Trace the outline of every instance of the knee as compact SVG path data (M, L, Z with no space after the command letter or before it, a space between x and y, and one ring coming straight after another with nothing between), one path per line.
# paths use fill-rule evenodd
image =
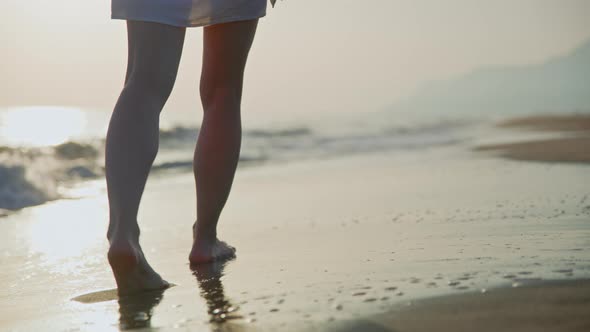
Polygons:
M171 93L176 79L176 74L173 72L166 71L156 68L151 69L132 71L125 85L124 90L125 93L135 96L135 99L155 106L161 109L163 107Z
M205 112L209 112L213 111L218 112L239 112L241 100L241 86L238 84L217 84L214 82L203 82L202 80L200 87L200 93L202 105Z

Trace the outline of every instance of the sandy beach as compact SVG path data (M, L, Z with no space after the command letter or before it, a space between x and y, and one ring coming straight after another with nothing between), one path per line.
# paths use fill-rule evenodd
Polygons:
M541 116L511 119L498 124L499 128L518 129L534 132L551 132L560 134L561 137L554 137L550 139L538 139L521 142L514 142L505 144L487 145L477 147L476 150L494 152L504 157L517 160L539 161L563 163L590 163L590 116L579 115L567 116Z
M370 332L403 331L411 332L416 331L512 331L588 331L590 324L587 314L590 309L590 283L586 281L572 281L568 282L543 282L537 285L514 288L502 288L481 293L472 293L464 295L443 296L401 306L388 313L368 318L344 322L335 327L329 331L366 331Z
M488 125L486 145L468 141L416 150L381 151L313 160L268 163L257 167L240 167L220 228L221 237L238 248L237 259L224 264L206 265L191 271L187 261L195 206L192 173L156 174L148 182L139 218L142 229L141 243L153 267L175 286L165 291L118 299L113 289L115 285L106 258L107 205L103 179L89 181L69 189L68 198L15 212L0 219L2 266L0 297L0 331L115 331L136 328L145 331L479 331L581 331L589 328L590 320L583 314L589 310L590 248L590 173L588 154L588 127L569 130L564 121L534 119L533 129L519 125ZM543 139L494 143L494 138L533 130ZM577 126L589 118L568 121ZM554 138L544 137L548 126Z

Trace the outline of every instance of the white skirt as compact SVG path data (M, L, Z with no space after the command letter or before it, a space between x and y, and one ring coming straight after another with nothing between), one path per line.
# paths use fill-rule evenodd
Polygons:
M267 0L112 0L111 5L111 19L118 19L156 22L181 27L196 27L236 21L255 19L265 16L266 12Z

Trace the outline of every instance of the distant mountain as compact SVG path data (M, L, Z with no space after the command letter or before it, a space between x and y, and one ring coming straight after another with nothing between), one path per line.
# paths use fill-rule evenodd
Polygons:
M590 40L567 55L555 58L541 64L526 66L516 66L494 67L477 70L452 80L431 82L425 85L414 95L393 105L395 111L421 112L452 115L456 114L493 115L527 114L542 112L558 113L563 112L590 112Z

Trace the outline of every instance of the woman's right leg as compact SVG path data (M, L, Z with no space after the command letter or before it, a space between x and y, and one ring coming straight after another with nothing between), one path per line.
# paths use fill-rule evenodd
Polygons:
M127 73L124 87L113 111L107 134L105 164L110 213L109 229L107 235L110 245L108 257L121 295L151 289L163 288L169 286L148 264L139 244L139 227L137 221L137 215L140 201L149 172L158 150L159 124L159 115L173 88L182 52L186 29L162 24L139 21L127 21L129 54Z
M194 155L194 169L197 198L197 220L193 228L194 241L189 260L192 264L196 264L229 258L235 255L235 249L217 238L217 223L230 192L239 158L241 141L241 103L244 73L248 55L256 33L258 19L212 25L204 28L203 49L203 66L201 75L200 90L204 114Z

